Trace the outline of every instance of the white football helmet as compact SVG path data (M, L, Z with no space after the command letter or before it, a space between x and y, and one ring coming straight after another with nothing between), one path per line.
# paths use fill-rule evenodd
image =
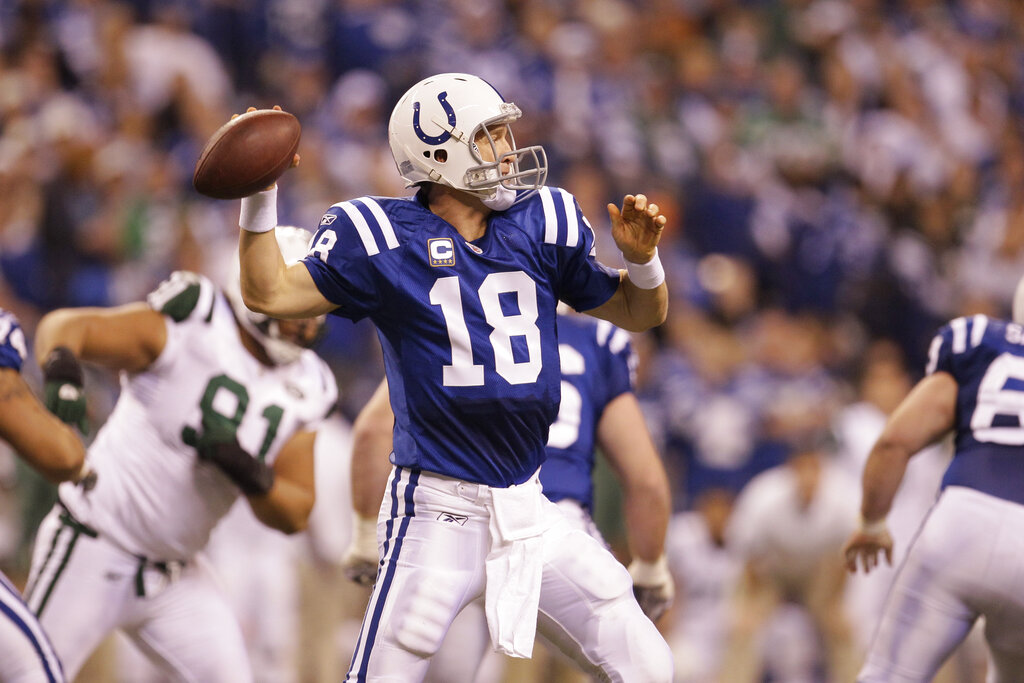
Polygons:
M236 256L235 271L225 287L225 293L241 326L261 345L273 363L277 365L284 365L298 360L303 350L309 348L322 338L326 323L326 315L314 318L297 320L279 320L248 309L242 299L240 283L240 270ZM309 231L293 226L278 226L275 230L275 235L285 262L289 264L299 261L307 254L312 235Z
M547 160L543 148L537 145L517 149L508 124L521 117L522 112L515 104L506 101L493 86L476 76L458 73L446 73L424 79L408 90L396 104L389 121L389 143L399 171L409 187L425 182L441 183L480 196L492 208L505 208L527 196L513 197L517 190L535 191L544 185L547 173ZM511 151L499 155L489 128L504 124ZM486 134L495 162L484 162L475 141L481 132ZM511 172L501 175L501 163L510 163Z

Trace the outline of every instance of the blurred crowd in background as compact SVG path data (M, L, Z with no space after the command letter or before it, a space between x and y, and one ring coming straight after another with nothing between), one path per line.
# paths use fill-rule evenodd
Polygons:
M709 553L728 549L734 572L718 571L704 587L685 575L686 555L676 562L684 588L674 620L747 578L762 586L774 563L764 558L800 552L816 577L853 525L859 497L857 476L885 416L922 373L931 336L945 320L974 312L1006 317L1014 283L1024 273L1024 4L1013 0L0 0L0 306L16 312L31 337L36 319L57 306L113 305L141 299L174 269L198 270L222 281L236 243L238 204L201 198L190 186L195 160L207 138L234 113L279 104L302 122L301 164L281 181L281 223L315 228L326 207L356 196L405 194L386 143L390 107L410 84L433 72L470 71L490 81L525 117L513 127L519 144L543 144L551 167L549 182L573 192L598 234L599 258L619 266L604 205L643 191L670 219L660 249L672 293L671 318L654 333L634 339L639 355L638 392L676 488L673 544L704 542ZM379 347L370 324L334 320L320 353L333 365L343 392L340 412L350 419L382 376ZM872 624L840 618L778 576L780 602L802 604L822 641L809 657L812 678L847 668L838 640L861 648ZM801 549L756 527L788 504L779 490L793 493L794 525L808 524ZM736 629L722 616L719 647L770 641L772 617ZM741 500L732 526L735 544L723 541L736 496L761 474L775 488L760 504ZM100 423L117 387L108 379L93 377L93 424ZM0 555L16 566L22 536L13 528L0 535ZM924 507L934 495L942 454L922 479ZM24 493L13 470L1 475L9 489ZM810 503L826 496L845 512Z

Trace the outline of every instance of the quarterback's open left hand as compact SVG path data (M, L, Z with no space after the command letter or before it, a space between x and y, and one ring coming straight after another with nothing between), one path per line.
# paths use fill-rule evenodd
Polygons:
M612 225L613 239L627 261L639 264L645 264L653 258L663 229L667 221L666 217L661 214L657 204L649 203L645 194L625 195L621 210L612 203L607 206Z
M633 580L634 588L634 594L642 610L655 623L671 605L675 591L673 579L668 569L667 558L663 555L653 563L636 559L629 565L629 572Z

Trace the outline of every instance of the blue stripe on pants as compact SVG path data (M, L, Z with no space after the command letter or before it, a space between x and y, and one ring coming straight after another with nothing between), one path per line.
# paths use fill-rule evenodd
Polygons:
M366 679L369 658L380 623L381 616L394 576L403 541L411 518L415 516L413 494L419 478L419 471L411 471L409 481L405 490L405 506L404 515L399 524L399 528L392 555L388 560L381 587L367 631L363 655L359 667L357 675L357 681L364 683ZM389 523L394 519L397 513L398 505L397 486L392 486L392 518Z
M39 657L43 669L50 683L56 683L65 679L61 670L54 672L43 648L44 644L49 652L54 653L48 642L43 643L37 638L28 624L6 602L8 596L0 594L0 611L13 623L19 628L28 640ZM13 594L14 599L23 606L26 612L31 612L14 590L6 581L0 579L0 590L4 589L8 592ZM56 661L56 654L52 656ZM39 632L42 633L42 629L38 628Z

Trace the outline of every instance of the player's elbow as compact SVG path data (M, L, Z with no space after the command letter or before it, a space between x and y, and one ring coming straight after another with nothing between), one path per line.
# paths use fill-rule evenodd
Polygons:
M52 483L57 484L66 481L74 481L81 475L85 460L85 450L81 442L70 429L65 429L60 442L52 445L47 451L45 464L41 469L46 479Z
M254 285L249 285L243 280L241 289L242 299L245 306L253 312L275 317L275 312L274 299L269 291L261 289Z
M293 535L305 531L308 527L309 517L307 516L299 518L290 518L284 521L281 525L277 527L279 531L287 535Z

